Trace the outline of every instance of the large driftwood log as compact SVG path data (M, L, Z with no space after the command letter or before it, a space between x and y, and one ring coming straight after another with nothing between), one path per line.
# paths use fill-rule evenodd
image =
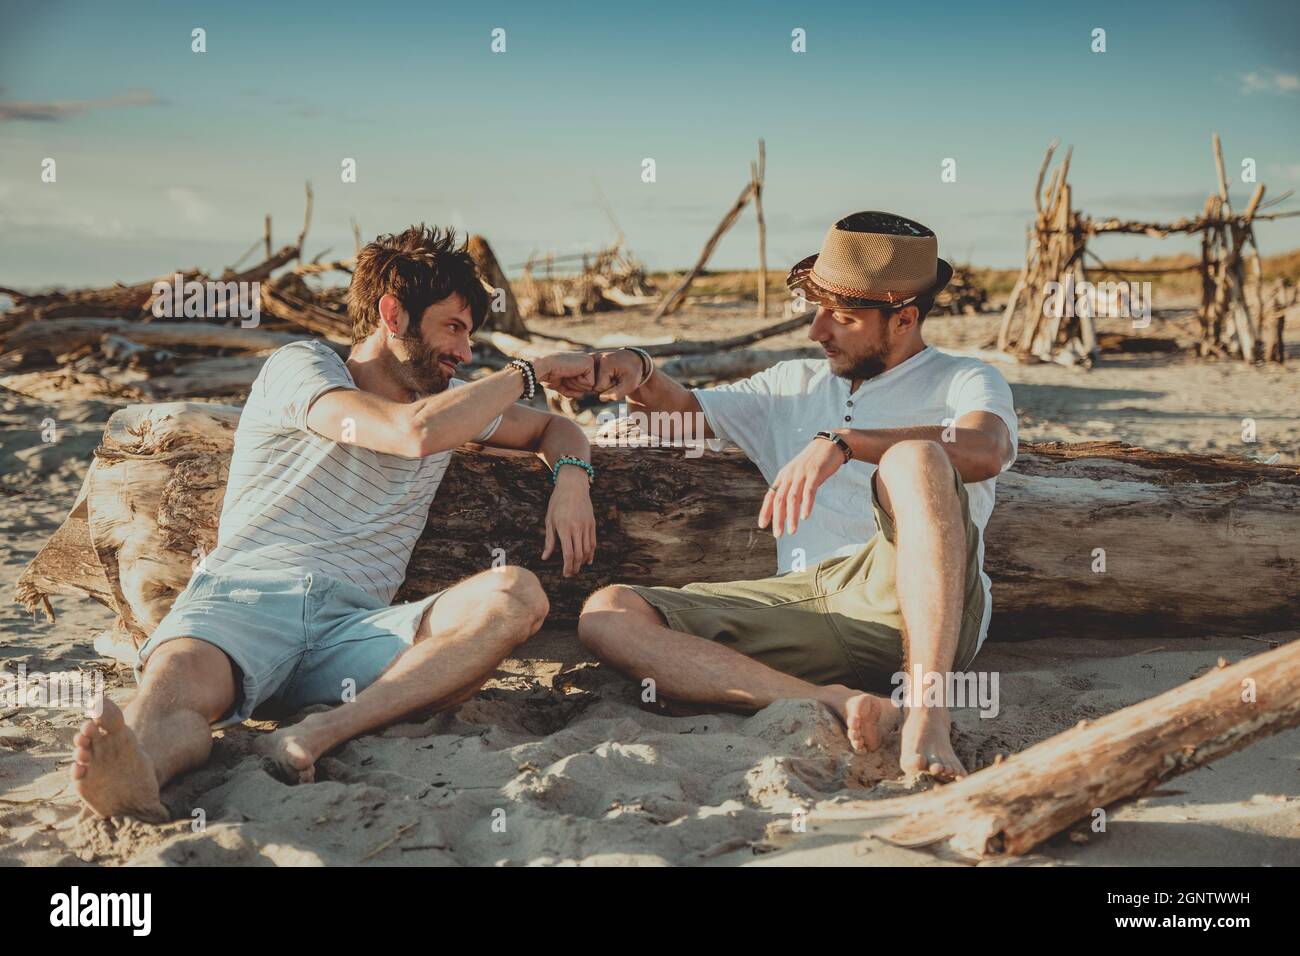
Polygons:
M868 834L905 846L945 845L955 853L973 859L1026 853L1043 840L1119 800L1141 795L1168 779L1208 763L1264 737L1300 724L1300 640L1212 671L1166 693L1072 728L956 783L919 795L873 801L854 801L825 807L810 814L808 823L847 819L868 823Z
M993 635L1002 639L1064 635L1254 633L1293 625L1300 568L1300 470L1232 459L1160 454L1110 443L1023 446L1016 467L999 478L997 507L986 533L986 568L994 582ZM768 576L776 566L772 538L754 526L765 483L755 468L736 451L688 459L680 448L596 448L594 455L600 478L593 490L600 539L595 563L571 580L557 575L558 560L539 561L549 485L540 462L531 455L474 449L454 456L412 559L400 599L422 596L491 566L495 547L541 576L557 620L572 620L588 593L616 582L677 584ZM110 420L85 492L84 522L108 588L85 586L86 560L57 535L21 577L19 599L34 608L55 583L110 603L140 637L155 625L189 577L196 558L213 547L238 409L218 405L175 403L124 408Z

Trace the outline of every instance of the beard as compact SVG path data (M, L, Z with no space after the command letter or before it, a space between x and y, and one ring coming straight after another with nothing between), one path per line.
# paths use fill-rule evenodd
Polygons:
M865 381L872 379L886 370L884 348L877 348L863 354L853 355L843 352L836 356L828 359L832 373L851 382L856 380Z
M438 361L443 360L455 365L457 361L454 357L440 354L419 337L409 336L402 337L390 336L390 344L394 359L393 378L402 386L422 396L440 393L449 387L451 375Z

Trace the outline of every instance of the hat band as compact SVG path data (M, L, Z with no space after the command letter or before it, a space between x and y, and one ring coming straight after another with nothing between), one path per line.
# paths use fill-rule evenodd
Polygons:
M915 298L921 294L920 292L911 292L905 293L888 291L878 292L862 290L829 282L818 275L815 268L810 271L813 278L821 288L832 293L854 298L884 301L893 304L901 303L905 299Z

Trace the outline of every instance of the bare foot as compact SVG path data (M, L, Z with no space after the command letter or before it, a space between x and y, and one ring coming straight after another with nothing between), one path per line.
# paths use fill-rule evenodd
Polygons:
M318 755L303 731L302 724L278 730L267 736L260 738L256 746L258 751L273 763L276 775L286 782L302 784L315 782L315 763Z
M964 778L967 773L952 747L950 717L944 708L910 708L902 725L900 745L900 766L909 777L926 772L939 780L947 782Z
M832 706L845 724L848 738L853 749L858 752L877 750L887 736L897 727L900 717L899 710L887 698L838 686L830 689L839 692Z
M111 700L104 699L96 704L100 715L85 721L74 739L75 748L72 775L76 790L86 806L98 817L131 816L150 821L168 820L169 814L162 804L153 762L141 747L135 733L125 722L122 712Z

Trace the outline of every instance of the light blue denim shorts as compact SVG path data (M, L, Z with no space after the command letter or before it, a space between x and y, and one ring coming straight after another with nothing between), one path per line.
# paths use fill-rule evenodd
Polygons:
M314 704L338 705L374 682L400 653L412 645L424 614L443 592L409 603L388 605L353 584L307 569L252 571L239 569L220 573L196 573L139 652L137 680L153 650L167 641L189 637L209 643L223 651L242 672L242 684L231 712L213 725L219 728L237 724L252 717L282 717Z

